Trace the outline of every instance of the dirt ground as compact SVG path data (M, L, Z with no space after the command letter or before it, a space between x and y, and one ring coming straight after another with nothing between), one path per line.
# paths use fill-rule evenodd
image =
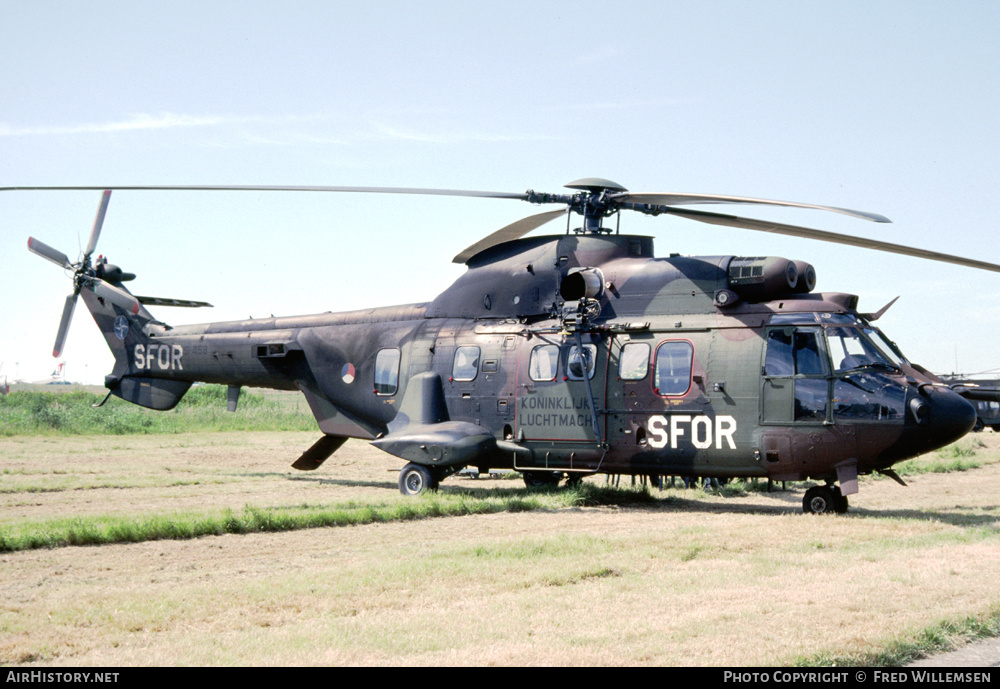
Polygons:
M906 489L887 479L864 479L847 516L802 515L800 490L729 497L679 490L663 491L658 505L639 509L604 507L441 518L405 522L130 544L48 549L0 554L4 593L0 608L0 663L12 665L786 665L802 657L870 652L941 622L995 614L1000 604L1000 435L985 433L984 466L970 471L913 476ZM288 466L315 438L308 432L0 440L0 529L27 522L88 516L186 513L285 505L386 504L405 499L395 487L400 462L360 442L349 442L315 473L298 473ZM452 478L442 484L443 492L521 487L518 478Z

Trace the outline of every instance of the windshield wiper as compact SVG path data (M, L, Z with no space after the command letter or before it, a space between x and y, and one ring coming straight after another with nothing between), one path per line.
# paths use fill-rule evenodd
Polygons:
M898 366L885 362L869 362L858 365L851 370L857 370L869 368L875 368L888 369L886 370L901 372L901 370Z

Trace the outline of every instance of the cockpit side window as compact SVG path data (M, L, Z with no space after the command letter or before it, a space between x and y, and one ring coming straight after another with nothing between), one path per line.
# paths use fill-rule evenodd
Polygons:
M825 375L827 371L825 356L819 342L820 331L816 329L792 328L773 329L768 336L765 364L765 374L769 376Z
M776 422L789 421L811 423L823 423L827 417L829 390L829 364L825 348L822 342L822 330L817 326L787 327L770 329L767 338L764 371L766 377L764 422Z
M784 328L786 329L773 330L768 334L765 363L765 374L771 376L789 376L794 375L794 359L792 344L793 328Z

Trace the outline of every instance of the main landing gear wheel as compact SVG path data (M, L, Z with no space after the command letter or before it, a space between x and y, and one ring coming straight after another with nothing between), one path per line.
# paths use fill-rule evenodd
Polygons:
M410 496L414 496L429 490L437 490L439 482L429 468L419 464L409 463L401 470L398 481L400 491L403 495Z
M554 488L558 485L563 476L562 472L546 471L526 471L521 474L527 488Z
M816 486L806 491L803 500L803 509L804 513L821 514L837 513L842 514L848 511L848 498L842 495L839 487L823 486Z
M572 472L567 474L566 480L566 484L565 484L567 488L575 488L579 487L582 483L584 478L584 474L576 472Z

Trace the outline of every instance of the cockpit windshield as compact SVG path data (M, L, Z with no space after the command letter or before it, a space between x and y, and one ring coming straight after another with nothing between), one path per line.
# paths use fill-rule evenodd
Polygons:
M887 347L892 354L886 354L875 345L866 335L878 335L878 340L882 340L885 347L884 337L875 329L866 328L864 333L856 327L838 326L826 328L826 334L830 353L835 372L839 372L866 367L878 367L890 369L899 369L900 360L896 353Z
M893 342L886 337L879 329L869 324L865 324L863 331L893 363L898 367L907 360Z
M896 345L883 334L879 329L857 314L832 312L797 312L772 315L770 326L799 326L796 331L804 331L808 325L817 324L824 326L829 356L835 373L862 368L882 368L899 371L908 361ZM769 343L769 358L778 358L776 354L770 354L780 343ZM790 339L786 347L792 346Z

